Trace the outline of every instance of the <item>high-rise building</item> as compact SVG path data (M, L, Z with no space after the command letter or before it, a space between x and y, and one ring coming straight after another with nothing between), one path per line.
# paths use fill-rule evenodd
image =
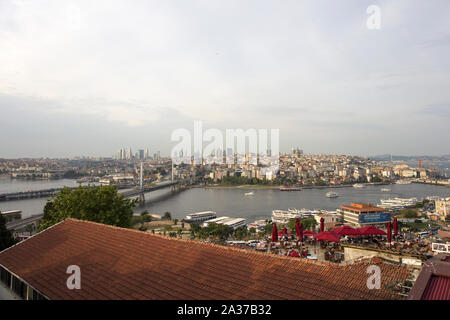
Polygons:
M145 159L149 159L149 155L150 156L148 148L147 148L145 152Z
M131 159L133 158L131 147L129 148L128 157L126 158Z
M144 151L145 150L141 149L138 154L139 154L139 158L140 160L144 159L145 155Z

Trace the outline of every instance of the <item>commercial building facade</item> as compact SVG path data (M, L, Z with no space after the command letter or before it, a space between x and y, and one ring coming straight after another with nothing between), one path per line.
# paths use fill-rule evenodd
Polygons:
M377 225L381 226L386 224L386 223L390 222L390 214L384 211L385 209L374 206L371 204L367 204L351 203L350 205L342 206L336 211L341 214L343 218L344 224L354 227L362 227L370 225Z

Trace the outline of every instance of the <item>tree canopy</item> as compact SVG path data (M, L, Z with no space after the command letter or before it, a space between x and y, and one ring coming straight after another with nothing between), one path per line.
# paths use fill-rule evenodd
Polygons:
M0 214L0 251L2 251L7 248L15 244L16 242L11 233L6 227L6 220L2 214Z
M48 201L44 208L44 213L39 229L43 230L55 224L68 218L73 218L90 221L127 228L131 226L133 210L132 209L136 204L136 200L125 199L123 195L118 194L116 186L82 187L81 186L75 189L63 188L54 199Z

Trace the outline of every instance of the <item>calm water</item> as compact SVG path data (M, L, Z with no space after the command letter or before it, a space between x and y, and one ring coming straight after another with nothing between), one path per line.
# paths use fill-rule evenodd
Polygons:
M243 196L251 190L227 189L205 189L195 188L171 196L167 191L161 191L146 195L146 200L150 202L143 207L136 208L136 213L145 210L155 214L163 214L167 211L171 212L173 218L182 218L190 213L211 210L216 212L219 216L242 217L251 221L270 217L272 210L279 209L298 208L336 210L339 206L353 202L357 202L379 204L380 199L387 199L391 197L415 197L419 199L433 195L450 197L450 188L444 187L419 184L411 184L409 185L372 186L359 189L351 187L335 189L307 189L297 192L281 192L277 190L252 190L255 196ZM328 198L324 195L331 190L340 194L338 198ZM391 188L391 192L380 192L383 187Z
M380 199L392 197L414 197L421 198L433 195L450 197L450 188L439 186L416 184L408 185L371 186L361 189L357 189L352 187L335 189L307 189L297 192L281 192L277 190L252 190L255 196L243 196L251 190L227 189L208 189L194 188L172 195L168 189L145 194L147 203L144 207L135 208L135 212L146 210L152 213L161 215L168 210L176 218L182 218L190 213L209 210L216 211L219 216L242 217L246 218L250 221L270 217L272 209L279 209L298 208L334 210L340 206L352 202L360 202L378 204ZM43 189L66 186L77 186L76 180L69 179L46 181L32 181L0 179L0 193ZM17 210L22 210L22 216L26 217L35 214L41 213L47 198L0 202L0 211ZM334 190L339 194L338 198L331 199L324 196L330 190ZM391 188L392 192L386 193L379 190L384 187Z
M24 191L57 188L66 186L71 187L75 187L78 185L75 179L45 180L19 180L7 178L0 178L0 193L7 193ZM18 210L22 210L22 217L24 218L36 214L42 213L43 208L47 200L46 198L38 198L36 199L32 199L12 201L4 201L0 202L0 211Z

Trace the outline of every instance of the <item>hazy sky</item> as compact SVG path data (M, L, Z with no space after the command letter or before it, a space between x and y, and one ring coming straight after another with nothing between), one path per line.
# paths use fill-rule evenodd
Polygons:
M398 154L450 154L450 0L342 1L189 0L129 1L100 0L88 1L0 0L0 158L90 155L112 156L120 147L145 148L167 154L176 143L170 141L171 132L179 127L193 130L193 120L203 120L204 129L211 128L280 128L280 151L288 151L293 146L298 146L308 153L330 153L368 155L389 153ZM368 5L377 5L381 10L381 30L371 30L366 26Z

